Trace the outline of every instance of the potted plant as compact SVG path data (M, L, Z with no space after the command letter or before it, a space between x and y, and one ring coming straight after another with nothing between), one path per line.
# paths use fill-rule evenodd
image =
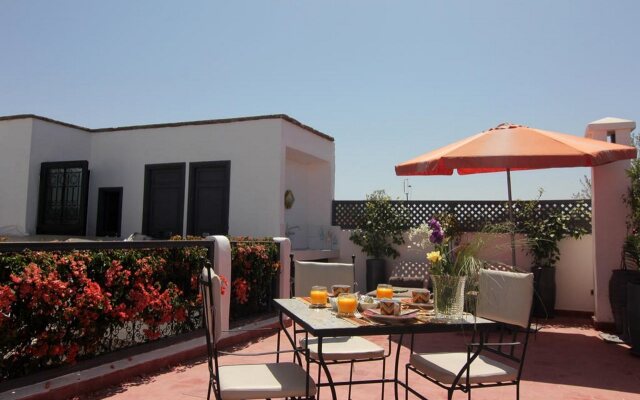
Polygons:
M376 289L377 284L385 281L386 263L384 257L398 258L399 252L393 247L404 243L403 233L407 225L405 215L391 203L391 198L382 190L378 190L367 196L364 212L358 218L358 228L354 230L350 236L351 241L362 248L363 252L367 254L366 267L366 283L368 291Z
M572 212L560 210L546 214L541 213L539 200L544 190L539 189L538 199L526 202L516 211L516 232L526 235L527 253L532 256L535 287L534 310L534 315L540 317L553 317L555 313L556 286L555 275L555 267L560 258L559 242L563 239L569 237L577 239L587 232L585 228L571 225Z
M609 283L609 298L615 325L616 332L621 334L623 340L629 340L629 320L627 316L627 284L640 280L640 235L633 233L626 237L623 246L623 251L620 268L613 270ZM640 315L638 319L640 322Z
M628 192L624 199L630 210L627 226L631 233L625 240L623 246L622 269L614 270L610 282L610 299L617 330L622 332L622 338L631 344L631 352L636 355L640 355L640 161L635 158L627 172L630 182Z

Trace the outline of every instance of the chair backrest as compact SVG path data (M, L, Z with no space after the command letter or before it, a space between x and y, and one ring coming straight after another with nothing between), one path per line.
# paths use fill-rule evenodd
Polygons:
M355 281L355 271L354 264L295 261L294 295L299 297L304 296L309 296L311 287L316 285L325 286L330 290L332 285L340 284L352 286L352 291L355 291L354 285Z
M211 344L213 350L220 339L222 331L221 317L221 313L217 311L221 303L221 281L219 277L212 268L205 268L201 271L200 282L200 291L202 296L203 306L203 316L207 337L207 344Z
M516 272L525 273L525 271L523 271L514 266L500 262L492 261L485 261L483 264L482 268L489 270L493 270L511 272Z
M533 274L529 273L520 273L490 270L482 269L479 274L478 295L476 313L478 317L486 318L491 320L519 326L525 328L529 325L533 296Z

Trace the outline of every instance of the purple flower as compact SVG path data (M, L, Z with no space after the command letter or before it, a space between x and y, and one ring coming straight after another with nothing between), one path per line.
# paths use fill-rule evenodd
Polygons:
M442 229L440 222L434 218L433 218L428 222L429 228L435 231L441 231Z
M431 243L438 244L442 244L444 237L444 235L442 231L435 231L435 229L431 235L430 235L429 239Z
M442 229L442 227L439 221L434 218L432 218L428 223L429 226L432 231L432 233L429 238L430 242L436 244L442 244L442 243L444 239L444 233Z

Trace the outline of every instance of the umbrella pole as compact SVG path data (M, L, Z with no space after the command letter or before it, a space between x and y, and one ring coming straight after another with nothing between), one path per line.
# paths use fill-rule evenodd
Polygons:
M516 264L516 260L515 241L515 222L513 217L512 196L511 183L510 168L507 168L506 171L507 175L508 195L508 205L509 219L512 225L512 228L510 233L511 237L511 242L512 264L515 268Z

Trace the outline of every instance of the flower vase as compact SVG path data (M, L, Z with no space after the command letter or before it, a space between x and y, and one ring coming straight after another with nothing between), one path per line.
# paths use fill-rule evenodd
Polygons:
M436 318L453 319L457 319L462 318L464 307L464 295L466 276L432 275L431 278L433 283L434 295L434 306Z

